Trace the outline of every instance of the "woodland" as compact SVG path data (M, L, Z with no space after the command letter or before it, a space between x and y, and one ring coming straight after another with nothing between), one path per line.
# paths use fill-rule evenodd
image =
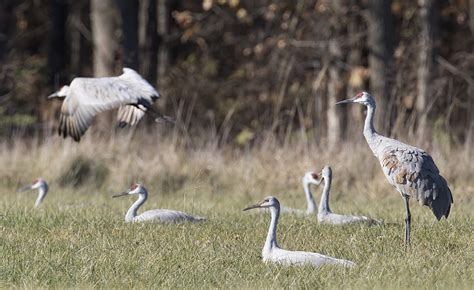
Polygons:
M163 95L156 106L184 125L177 128L163 127L160 134L178 130L180 134L199 137L210 128L220 144L244 146L260 143L269 136L281 142L289 138L303 138L314 144L333 146L360 134L365 112L358 106L334 106L338 100L350 98L363 89L369 92L377 99L376 127L379 132L394 137L400 136L415 140L421 145L430 145L433 141L445 144L472 144L474 99L474 1L463 0L447 1L424 0L414 1L395 0L389 1L363 0L272 1L218 0L187 1L181 0L144 0L140 1L112 0L71 1L67 0L3 0L0 5L0 136L5 138L55 135L61 102L47 100L46 96L78 76L93 77L119 75L123 67L130 67L139 71ZM93 130L109 134L113 115L99 117ZM150 117L139 127L144 130L155 125Z

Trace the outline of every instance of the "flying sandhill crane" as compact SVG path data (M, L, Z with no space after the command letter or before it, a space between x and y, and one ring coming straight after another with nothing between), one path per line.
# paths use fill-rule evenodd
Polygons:
M423 150L403 143L399 141L379 135L375 130L373 125L373 121L376 105L374 98L368 92L361 92L351 99L341 101L335 104L352 103L356 103L361 104L367 107L367 113L363 133L370 148L375 156L378 158L384 173L390 184L401 194L404 199L406 211L405 228L405 244L409 246L410 240L410 230L411 216L409 208L409 198L414 197L420 204L430 207L437 219L440 220L442 216L448 217L453 199L452 194L445 179L441 176L431 156Z
M316 253L311 252L291 251L282 249L277 245L276 234L277 225L280 213L280 204L277 198L269 196L257 204L245 208L244 211L256 208L269 208L271 213L271 220L265 244L262 251L262 257L264 262L271 262L284 265L312 265L318 267L324 265L337 265L351 267L355 265L353 262L347 260L339 259Z
M313 172L307 172L303 180L303 185L306 192L310 192L308 193L312 196L309 186L310 184L314 184L319 185L323 178L324 182L324 187L321 198L317 216L318 218L318 222L322 224L343 225L351 224L364 223L371 225L380 224L382 222L368 217L362 216L342 215L333 213L329 206L329 196L331 188L332 176L332 170L330 166L325 166L319 175Z
M120 127L136 125L148 110L149 110L165 120L170 121L168 117L164 116L151 108L152 104L161 96L153 87L134 70L129 68L124 68L122 75L115 77L87 78L75 78L69 86L64 86L57 92L51 95L47 98L52 98L56 97L61 98L65 97L61 109L59 129L59 134L65 138L70 135L74 140L78 142L90 125L96 114L109 110L119 108L117 117Z
M39 193L34 206L36 208L38 208L46 196L48 191L48 185L44 179L40 178L34 180L31 185L25 186L17 190L17 192L21 192L32 189L38 189Z
M128 190L122 193L113 196L114 198L123 196L132 195L139 195L138 199L135 201L127 212L125 218L125 222L145 222L149 221L160 222L197 222L202 221L207 219L203 217L193 216L180 211L169 210L165 209L158 209L146 211L139 215L136 214L140 206L144 204L148 196L148 192L144 186L140 184L133 184Z

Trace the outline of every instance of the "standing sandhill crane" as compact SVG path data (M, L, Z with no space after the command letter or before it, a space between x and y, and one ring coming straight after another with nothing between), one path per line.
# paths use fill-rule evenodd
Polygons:
M448 217L453 199L452 194L445 179L441 176L431 156L423 150L403 143L399 141L379 135L375 130L373 125L373 121L376 105L374 98L368 92L361 92L351 99L341 101L335 104L352 103L358 103L367 107L367 115L365 121L363 133L369 146L373 153L379 160L385 175L390 184L395 187L404 199L406 211L405 228L405 244L409 246L410 240L410 230L411 216L409 208L409 199L412 195L421 205L429 206L437 219L440 220L442 216Z
M136 125L143 116L149 110L166 120L170 121L168 117L164 116L151 108L152 104L161 96L153 87L134 70L129 68L124 68L122 75L115 77L87 78L75 78L69 86L64 86L57 92L51 95L47 98L52 98L56 97L61 98L65 97L61 109L59 129L59 134L65 138L70 135L74 140L78 142L90 125L95 115L101 112L117 108L119 108L117 117L120 127Z
M280 204L277 198L269 196L257 204L245 208L244 211L256 208L269 208L271 212L271 220L265 244L262 251L263 261L276 263L284 265L312 265L318 267L324 265L337 265L351 267L355 265L353 262L347 260L339 259L316 253L311 252L291 251L282 249L278 246L276 238L276 230L280 212Z
M319 185L324 178L324 188L322 194L317 216L318 218L318 222L322 224L343 225L361 223L366 223L370 225L381 224L381 221L376 220L368 217L362 216L342 215L333 213L329 206L329 196L331 188L332 176L332 170L330 166L325 166L322 170L320 174L316 174L312 172L307 172L305 175L304 181L307 180L307 182L303 182L303 186L305 187L305 192L309 192L312 197L309 186L310 184L314 184Z
M144 222L148 221L163 222L197 222L202 221L207 219L203 217L195 217L190 215L183 212L171 210L163 209L158 209L146 211L139 215L136 214L140 206L144 204L148 196L148 192L144 186L140 184L133 184L127 191L113 196L114 198L128 195L132 195L136 194L139 196L136 202L132 204L132 205L125 215L125 222Z
M39 193L34 206L36 208L38 208L46 196L48 191L48 185L44 179L40 178L34 180L31 185L25 186L17 190L17 192L21 192L32 189L38 189Z

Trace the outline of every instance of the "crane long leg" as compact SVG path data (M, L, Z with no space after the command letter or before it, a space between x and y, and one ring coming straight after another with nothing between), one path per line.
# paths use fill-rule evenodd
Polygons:
M405 202L406 211L405 226L405 246L409 246L410 244L410 230L411 216L409 206L409 196L407 195L403 195Z

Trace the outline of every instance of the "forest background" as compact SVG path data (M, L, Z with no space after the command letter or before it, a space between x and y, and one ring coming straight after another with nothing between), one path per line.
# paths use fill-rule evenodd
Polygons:
M472 145L474 121L474 56L473 52L474 14L474 1L463 0L449 1L372 1L368 0L310 1L275 1L213 0L193 1L145 0L141 1L109 0L76 1L4 0L0 5L0 136L7 137L49 136L56 131L60 102L47 100L46 96L77 76L95 77L118 75L123 67L135 68L164 95L157 106L183 124L174 128L162 126L159 135L178 130L181 135L202 136L201 132L212 132L219 145L245 146L260 143L270 136L283 143L295 138L332 148L344 140L361 140L364 111L360 106L334 106L338 100L352 97L361 90L368 90L377 100L376 128L381 133L394 137L413 139L420 146L431 146L435 141L450 145ZM111 114L98 119L91 131L110 133ZM150 117L140 128L145 130L156 125Z

